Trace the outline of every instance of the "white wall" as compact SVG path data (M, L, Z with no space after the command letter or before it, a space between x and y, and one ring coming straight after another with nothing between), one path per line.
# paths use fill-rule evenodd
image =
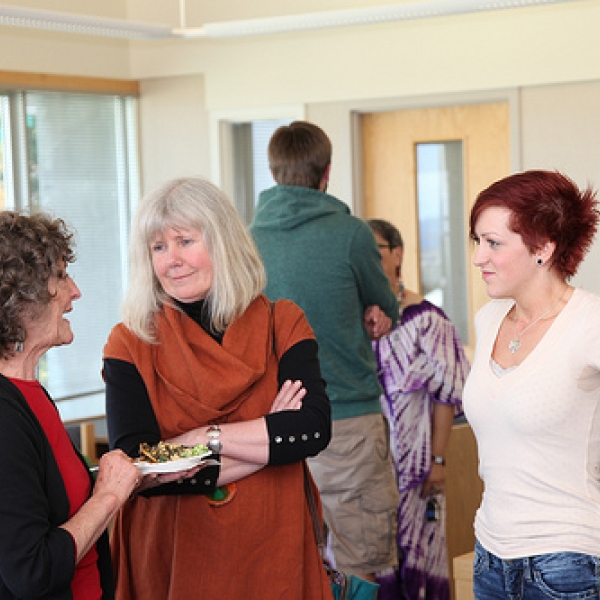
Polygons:
M0 26L0 69L67 74L148 79L184 75L205 75L206 106L211 110L241 108L450 93L600 79L600 36L596 35L600 17L600 0L576 0L566 3L382 24L243 38L128 42L121 40ZM186 25L200 27L204 22L396 3L390 0L289 0L285 3L274 0L215 2L187 0ZM119 18L175 26L180 25L177 0L27 0L8 0L12 5Z
M279 115L284 106L324 127L332 139L335 152L330 190L358 210L360 204L353 121L356 112L503 99L511 104L512 168L559 168L581 183L600 185L600 35L600 0L577 0L567 3L397 23L238 39L137 42L0 27L0 69L36 72L141 79L140 111L143 189L148 190L167 178L194 173L218 179L218 119L241 114ZM196 26L213 21L396 3L391 0L270 0L214 2L206 0L187 0L186 26ZM11 4L92 14L179 26L178 1L172 0L12 0ZM600 256L599 241L576 282L600 292L600 276L596 274Z
M375 25L232 39L136 43L131 51L131 75L136 78L163 76L193 72L203 68L206 78L206 103L210 110L259 106L447 93L493 89L571 81L600 79L600 38L597 34L597 25L600 21L600 1L582 0L571 3ZM301 12L302 3L294 2Z
M202 75L184 76L144 80L141 84L139 104L142 176L142 189L144 193L153 189L168 179L181 176L197 176L210 178L209 139L208 114L204 107L204 81Z
M130 78L129 51L129 43L124 40L111 39L85 35L78 35L32 29L0 26L0 70L67 75L74 75L126 79ZM75 12L79 14L121 19L126 17L127 7L123 0L54 0L10 0L2 3L19 7L66 12Z
M521 95L522 147L522 169L540 168L563 171L582 187L592 184L596 189L600 189L600 81L586 83L543 86L523 89ZM597 235L597 240L573 282L596 292L600 293L600 240Z

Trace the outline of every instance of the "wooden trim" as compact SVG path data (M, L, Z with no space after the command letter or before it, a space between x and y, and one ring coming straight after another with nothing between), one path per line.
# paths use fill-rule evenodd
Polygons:
M82 423L91 421L92 422L105 419L107 415L91 415L79 418L67 419L62 421L65 426L77 424L82 424Z
M454 576L454 596L455 600L473 600L473 567L474 551L453 558Z
M0 70L0 88L11 89L32 89L62 91L74 91L126 95L139 95L139 82L135 80L128 80L49 74L6 71Z
M90 460L93 464L97 464L98 460L96 444L95 427L92 422L87 422L80 425L81 446L80 450L82 454Z

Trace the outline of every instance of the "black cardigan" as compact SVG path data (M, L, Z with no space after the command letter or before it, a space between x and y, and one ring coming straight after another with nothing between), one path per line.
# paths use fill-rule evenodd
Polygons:
M59 526L68 521L69 503L65 486L48 440L40 424L21 393L8 379L0 375L0 439L3 445L0 460L0 600L32 599L57 600L72 600L70 587L75 571L76 549L71 535ZM104 600L114 599L114 591L107 532L98 540L99 567ZM83 457L77 452L80 460L85 464Z

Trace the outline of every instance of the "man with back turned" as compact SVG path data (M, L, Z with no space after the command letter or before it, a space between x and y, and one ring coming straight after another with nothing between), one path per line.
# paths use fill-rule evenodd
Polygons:
M308 463L321 495L325 520L329 531L329 547L339 569L373 580L375 573L394 566L397 561L394 536L398 497L389 452L388 431L379 400L381 391L371 341L387 333L398 315L398 305L381 265L381 258L373 233L365 222L351 215L347 205L326 192L329 178L332 147L328 136L315 124L297 121L277 129L270 141L268 151L270 168L277 185L261 193L251 231L266 267L268 282L265 292L270 299L288 298L297 303L305 312L317 338L320 361L332 408L333 434L329 447Z

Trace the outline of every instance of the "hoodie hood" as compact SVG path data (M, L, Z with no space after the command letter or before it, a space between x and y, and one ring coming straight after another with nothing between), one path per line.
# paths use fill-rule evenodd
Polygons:
M252 226L254 228L277 229L289 230L304 224L309 221L328 215L337 213L350 214L350 210L348 206L329 194L309 188L294 186L277 185L261 192Z

